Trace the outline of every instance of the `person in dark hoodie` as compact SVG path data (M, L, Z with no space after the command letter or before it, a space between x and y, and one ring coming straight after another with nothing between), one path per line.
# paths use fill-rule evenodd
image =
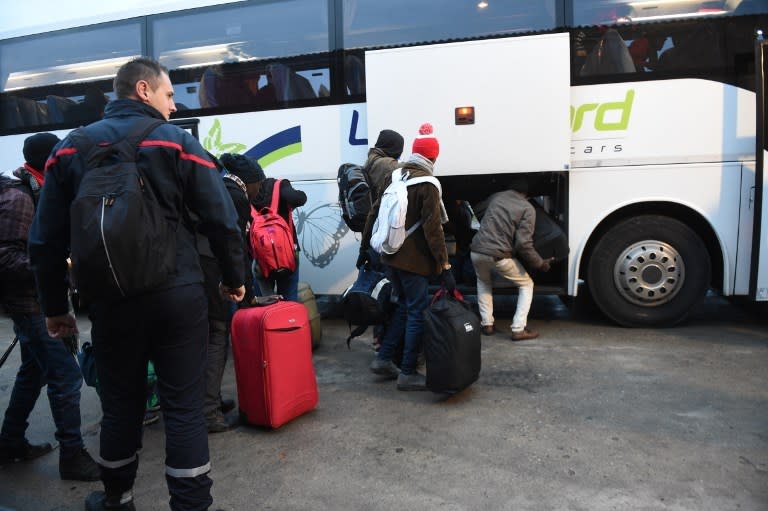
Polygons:
M206 391L204 403L204 410L208 432L213 433L226 432L234 425L228 421L225 414L234 408L234 401L230 399L223 399L221 395L221 383L227 359L232 308L229 302L223 299L217 286L222 277L221 269L204 236L198 235L198 247L202 269L205 275L205 284L208 303L209 333L206 372ZM265 178L263 171L256 161L239 154L224 153L215 162L221 165L225 187L231 198L236 211L243 242L243 269L246 276L246 285L245 296L241 304L249 304L253 296L251 261L246 248L251 217L249 200L257 196L261 185Z
M389 267L393 290L398 302L398 307L384 337L381 348L369 368L375 374L397 380L397 389L405 391L426 389L424 376L416 372L418 353L421 345L424 328L423 314L429 303L428 288L430 276L439 275L446 288L455 290L455 282L450 270L442 225L448 220L441 198L440 191L434 184L425 182L407 187L408 202L404 229L409 229L417 223L422 222L404 241L399 250L393 254L382 254L382 262ZM412 147L412 155L401 169L409 175L408 179L433 175L433 166L439 154L439 143L433 132L432 124L425 123L421 127ZM367 251L370 247L373 225L378 215L381 200L377 200L367 221L361 244L361 252ZM403 359L399 370L393 361L396 345L404 335ZM392 179L391 174L384 182L385 188L390 184Z
M404 139L399 133L393 130L385 129L380 132L374 147L370 149L363 170L369 184L371 200L372 204L379 200L385 189L384 184L387 178L391 178L392 171L402 166L402 163L398 161L402 153L404 145ZM375 251L369 249L361 252L355 265L359 269L367 263L376 271L385 272L385 269L381 263L379 256ZM373 347L377 352L380 347L385 331L385 325L375 325L373 331Z
M40 133L25 139L23 150L26 163L14 173L21 181L15 181L0 175L0 304L11 317L21 350L21 364L18 371L0 433L0 464L32 459L50 452L52 448L50 443L30 444L25 437L29 417L43 387L47 385L47 394L56 428L56 438L60 443L59 470L61 479L91 481L99 480L99 468L85 448L81 432L80 395L82 376L75 358L60 339L55 339L48 334L44 317L38 304L34 278L29 264L27 241L40 190L44 182L44 167L52 149L60 140L51 133Z
M393 170L403 165L398 160L402 153L404 145L404 139L400 134L393 130L385 129L380 132L374 147L369 150L367 159L363 167L364 171L368 178L372 203L379 199L385 188L384 184L387 177L390 177Z

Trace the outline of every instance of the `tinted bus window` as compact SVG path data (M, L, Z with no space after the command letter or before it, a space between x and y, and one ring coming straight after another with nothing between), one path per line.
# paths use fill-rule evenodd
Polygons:
M4 92L20 89L55 84L73 83L114 76L118 68L129 59L141 55L141 25L137 23L106 26L102 28L83 30L74 30L42 37L0 43L0 83Z
M768 0L685 0L675 1L653 0L573 0L574 18L574 25L588 25L626 23L636 23L686 19L687 18L715 17L727 15L755 14L768 12Z
M507 34L555 28L556 24L555 9L555 0L482 1L431 0L416 2L409 0L343 0L343 24L344 44L345 48L358 48L382 46L500 34Z
M31 38L7 41L0 44L0 85L3 92L0 96L0 130L21 130L32 127L78 125L87 123L100 118L108 98L106 93L111 90L111 81L119 67L131 58L142 55L141 23L137 22L105 25L92 29L78 29Z
M326 0L288 0L162 17L152 21L154 54L172 73L178 107L191 109L246 106L254 108L311 99L330 94L328 7Z

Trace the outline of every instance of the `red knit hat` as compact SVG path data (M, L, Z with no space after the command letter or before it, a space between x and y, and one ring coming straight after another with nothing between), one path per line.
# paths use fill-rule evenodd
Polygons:
M423 123L419 130L419 135L414 140L412 148L412 153L417 153L429 159L435 160L439 153L439 143L437 139L433 134L433 126L429 123Z

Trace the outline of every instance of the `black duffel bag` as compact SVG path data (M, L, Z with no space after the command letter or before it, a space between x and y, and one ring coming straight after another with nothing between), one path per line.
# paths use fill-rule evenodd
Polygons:
M449 292L445 289L440 289L434 295L430 305L425 311L424 347L426 360L426 387L433 392L451 394L459 392L478 380L481 367L481 327L479 317L474 313L458 291Z

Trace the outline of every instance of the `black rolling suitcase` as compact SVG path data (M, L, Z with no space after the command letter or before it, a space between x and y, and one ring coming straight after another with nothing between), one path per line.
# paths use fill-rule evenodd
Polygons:
M430 305L424 313L425 325L425 339L424 346L426 361L426 385L429 390L439 393L457 393L469 386L478 379L481 367L481 327L479 317L474 313L458 291L449 292L441 288L435 294Z

